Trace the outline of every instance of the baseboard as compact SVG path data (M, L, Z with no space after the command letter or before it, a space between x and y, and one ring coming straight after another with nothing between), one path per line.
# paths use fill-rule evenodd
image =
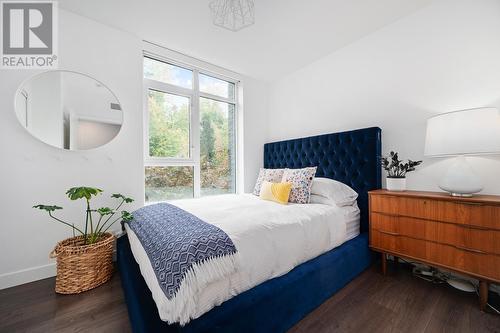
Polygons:
M17 271L3 274L0 275L0 290L27 283L55 276L56 274L56 267L55 263L50 263L50 264L39 266Z
M0 290L40 280L47 278L56 276L56 262L48 264L24 269L8 273L0 274ZM119 231L115 231L111 232L117 237L119 237L126 233ZM113 250L113 261L116 262L116 243Z
M13 272L6 273L4 274L0 274L0 290L16 286L35 281L55 276L56 274L56 262L49 264L30 268ZM113 262L116 262L116 247L113 251Z

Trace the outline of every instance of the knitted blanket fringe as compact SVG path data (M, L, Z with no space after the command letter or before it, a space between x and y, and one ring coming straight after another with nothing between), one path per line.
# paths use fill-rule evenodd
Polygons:
M192 313L196 306L197 300L196 295L209 284L216 281L227 277L234 273L238 269L239 257L238 252L232 254L208 258L201 262L193 264L185 274L179 288L174 297L168 301L168 310L169 314L168 318L160 318L170 324L178 322L182 326L189 322L192 318L186 314Z

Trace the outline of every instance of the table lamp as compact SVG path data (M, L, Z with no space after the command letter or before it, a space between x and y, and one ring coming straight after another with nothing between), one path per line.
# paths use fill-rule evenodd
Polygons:
M456 111L437 115L428 119L424 155L431 157L455 157L455 159L440 181L439 187L453 196L462 196L469 197L483 189L483 184L480 176L476 174L467 161L465 155L500 154L500 114L497 108L489 107L479 108Z

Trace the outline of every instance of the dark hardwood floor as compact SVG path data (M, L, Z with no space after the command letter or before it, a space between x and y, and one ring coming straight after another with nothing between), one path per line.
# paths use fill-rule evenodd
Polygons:
M373 266L331 298L291 329L291 333L309 332L500 332L500 315L479 312L477 299L474 295L461 292L444 285L435 285L412 276L408 268L403 266L396 272L392 271L385 277L380 274L378 266ZM128 317L118 274L114 275L112 281L94 290L78 295L57 295L53 292L54 278L48 279L0 291L0 332L130 332Z

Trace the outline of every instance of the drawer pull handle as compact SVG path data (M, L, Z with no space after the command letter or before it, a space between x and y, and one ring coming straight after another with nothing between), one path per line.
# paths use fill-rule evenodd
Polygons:
M462 250L475 253L482 254L488 254L485 252L480 250L474 249L469 248L460 246L457 245L456 247L461 250Z
M487 227L475 225L467 224L463 224L465 225L456 225L458 226L462 226L464 228L479 230L486 231L495 231L495 229L492 229Z
M387 234L393 236L398 236L401 234L397 233L391 232L379 230L380 233Z
M461 202L462 201L457 201L454 203L459 204L460 204L472 206L480 206L484 205L482 203L474 202L469 202L465 201Z

